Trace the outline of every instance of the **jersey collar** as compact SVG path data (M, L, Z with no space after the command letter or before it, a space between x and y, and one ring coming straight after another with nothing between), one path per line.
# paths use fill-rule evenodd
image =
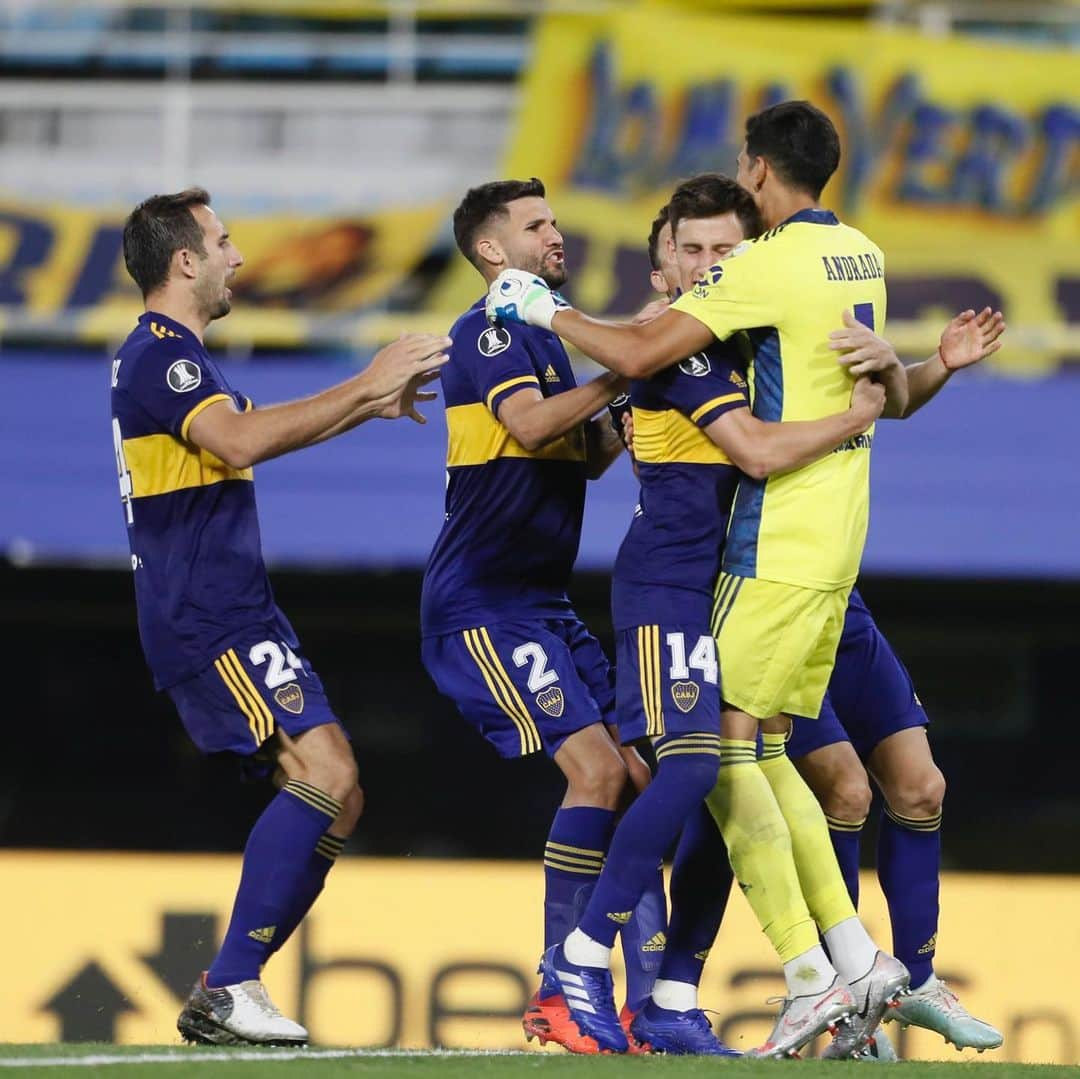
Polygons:
M151 322L175 334L194 341L202 347L194 333L185 325L159 312L153 311L146 311L138 319L139 324L145 328L149 328Z
M784 225L801 222L822 225L834 226L839 224L839 220L832 211L820 208L807 208L797 212L782 223Z

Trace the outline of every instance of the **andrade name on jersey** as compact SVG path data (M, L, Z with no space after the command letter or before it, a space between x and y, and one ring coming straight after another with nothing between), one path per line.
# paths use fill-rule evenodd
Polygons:
M830 256L821 256L826 272L826 279L832 281L858 281L884 278L884 269L875 254L869 252L855 256L846 255Z

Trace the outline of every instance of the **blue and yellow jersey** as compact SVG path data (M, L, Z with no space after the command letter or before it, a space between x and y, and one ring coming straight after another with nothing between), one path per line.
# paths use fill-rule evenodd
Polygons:
M641 488L639 506L616 559L612 592L614 628L618 630L656 623L708 625L729 514L740 474L723 452L709 438L703 429L728 410L749 406L744 360L734 341L718 345L646 379L632 382L630 395L634 424L634 450Z
M162 315L147 312L119 350L113 364L111 403L114 446L133 565L140 637L157 688L166 688L204 669L240 631L261 625L279 625L287 635L292 632L275 604L262 556L251 469L237 470L187 440L190 425L203 409L217 401L232 400L240 411L252 408L250 401L230 388L198 338L182 325ZM295 648L295 636L285 642Z
M722 341L738 330L747 330L754 349L749 375L753 414L764 421L814 420L844 411L849 405L852 381L828 346L829 333L842 325L842 311L852 309L859 320L881 333L887 312L883 252L859 231L840 223L830 211L811 209L800 212L708 271L707 278L672 306L700 320ZM759 481L744 477L739 484L724 559L724 572L822 590L848 586L857 576L868 522L871 429L811 465Z
M586 481L584 428L578 428L539 450L527 451L497 419L498 407L512 394L530 386L548 398L576 387L570 360L557 334L531 326L489 326L481 300L458 320L449 333L453 340L449 361L440 373L448 428L446 515L425 570L422 598L422 632L427 637L507 620L574 617L565 591L580 542Z

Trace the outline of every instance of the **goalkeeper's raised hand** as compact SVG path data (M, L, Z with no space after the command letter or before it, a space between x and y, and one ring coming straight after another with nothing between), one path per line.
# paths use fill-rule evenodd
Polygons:
M530 272L512 269L503 271L490 285L486 305L486 312L489 322L521 323L551 330L552 319L557 311L568 309L570 305L556 292L552 291L544 280Z

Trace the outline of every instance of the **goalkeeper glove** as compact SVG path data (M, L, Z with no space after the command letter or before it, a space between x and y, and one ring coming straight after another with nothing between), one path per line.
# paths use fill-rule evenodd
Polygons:
M486 303L486 314L490 322L511 322L537 326L550 331L552 318L557 311L569 309L569 305L559 293L552 291L542 279L527 271L509 269L504 271L491 283Z

